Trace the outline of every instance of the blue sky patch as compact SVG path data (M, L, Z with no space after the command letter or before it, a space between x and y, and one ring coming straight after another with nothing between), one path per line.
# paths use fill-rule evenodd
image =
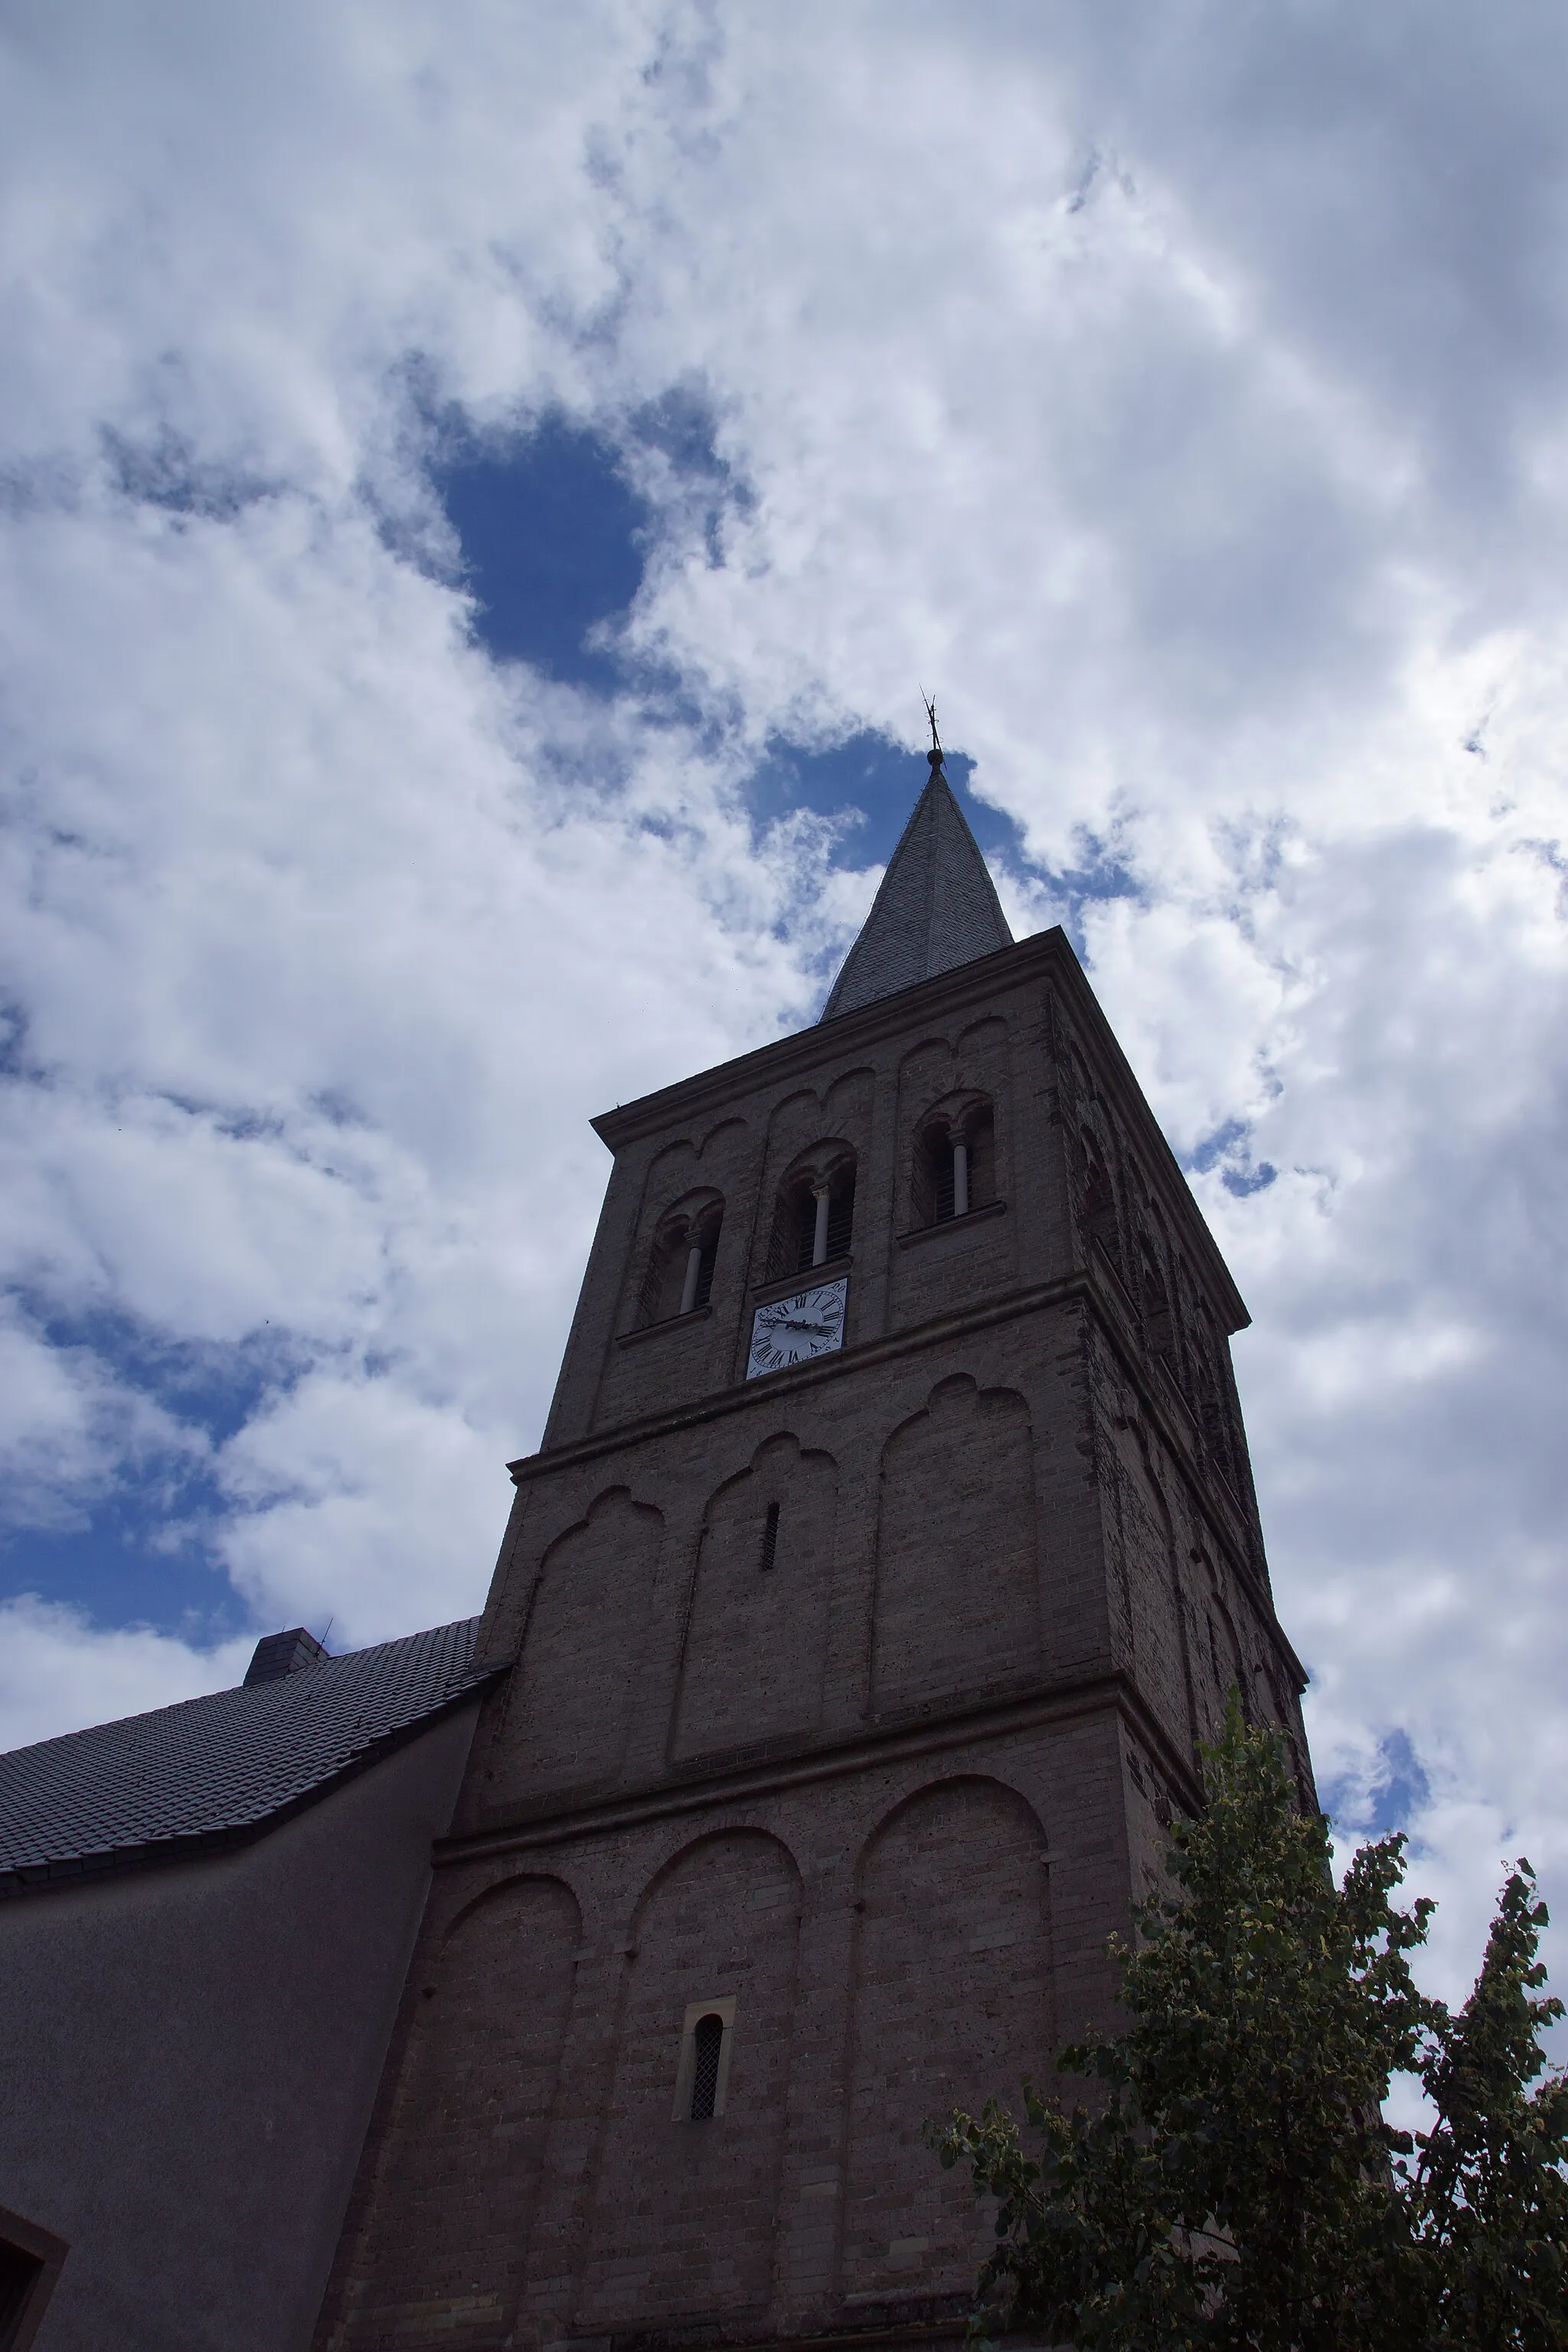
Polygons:
M626 480L616 450L603 437L549 417L529 435L449 444L432 469L432 479L460 544L465 582L477 600L475 633L498 659L524 659L557 680L606 690L617 678L614 657L585 642L597 625L615 622L628 610L641 583L649 510Z
M172 1543L170 1524L188 1525L194 1512L201 1524L228 1517L230 1507L205 1481L183 1476L174 1489L152 1475L98 1507L85 1528L65 1531L28 1530L0 1549L0 1575L7 1599L28 1593L78 1609L106 1628L144 1625L206 1646L230 1637L248 1625L251 1612L229 1582L223 1564L196 1534Z
M1110 843L1082 825L1074 830L1074 841L1079 852L1079 862L1068 867L1042 869L1043 877L1074 908L1087 902L1129 898L1146 904L1150 893Z
M1278 1170L1267 1160L1252 1163L1249 1129L1245 1122L1234 1119L1226 1122L1201 1139L1184 1163L1192 1170L1204 1174L1219 1165L1222 1183L1234 1196L1246 1197L1265 1189L1277 1181Z
M1342 1776L1324 1789L1321 1801L1341 1832L1363 1840L1406 1830L1412 1818L1430 1801L1429 1780L1405 1729L1395 1727L1381 1738L1370 1775L1365 1770Z
M826 750L809 750L776 738L746 783L747 797L759 821L767 824L803 808L833 823L838 830L832 863L854 870L888 862L930 774L925 756L876 730L862 730ZM1017 861L1021 855L1020 835L1012 820L975 797L968 788L976 762L954 751L946 754L945 771L983 852L988 858Z
M1245 1197L1267 1188L1277 1180L1278 1171L1272 1164L1265 1160L1249 1169L1226 1169L1222 1173L1222 1183L1234 1196Z
M95 1312L79 1318L38 1317L37 1327L54 1348L89 1355L121 1384L153 1401L195 1442L187 1452L176 1442L142 1456L84 1501L76 1525L13 1528L0 1543L0 1596L29 1594L79 1607L102 1625L146 1624L205 1644L245 1627L250 1612L230 1585L205 1531L233 1517L233 1506L209 1474L210 1454L299 1373L286 1334L265 1330L236 1348L168 1343L130 1317Z

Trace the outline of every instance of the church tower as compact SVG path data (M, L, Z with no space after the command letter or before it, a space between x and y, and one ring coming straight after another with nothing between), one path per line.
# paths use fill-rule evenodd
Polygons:
M818 1024L596 1119L615 1164L541 1452L510 1465L517 1491L481 1635L480 1661L511 1669L487 1704L433 1889L320 2327L321 2347L583 2347L957 2343L987 2230L963 2178L942 2172L921 2137L925 2119L1050 2076L1052 2053L1114 2001L1106 1941L1159 1878L1163 1823L1200 1801L1195 1744L1217 1727L1229 1686L1285 1729L1306 1784L1298 1663L1273 1613L1227 1341L1247 1311L1061 929L1013 943L988 874L934 751L930 777Z

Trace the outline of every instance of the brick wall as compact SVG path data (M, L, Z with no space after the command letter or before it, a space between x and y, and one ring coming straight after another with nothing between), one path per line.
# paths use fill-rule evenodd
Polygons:
M926 2118L1048 2076L1058 2042L1114 2012L1105 1941L1154 1880L1171 1806L1196 1801L1194 1742L1214 1728L1232 1678L1300 1740L1296 1664L1274 1622L1238 1428L1217 1423L1215 1338L1245 1312L1059 933L775 1045L600 1122L617 1156L542 1454L523 1464L486 1624L487 1654L519 1664L485 1713L425 1930L319 2338L327 2347L732 2345L952 2324L984 2246L985 2218L923 2145ZM845 1350L752 1384L743 1380L753 1296L766 1284L780 1187L805 1156L830 1146L857 1169ZM972 1219L920 1229L914 1155L922 1119L981 1100L994 1126L992 1196ZM701 1192L724 1203L710 1302L692 1316L647 1326L647 1254L679 1202ZM726 2112L702 2122L672 2114L687 2011L706 2000L734 2001ZM1090 1202L1083 1133L1112 1171Z

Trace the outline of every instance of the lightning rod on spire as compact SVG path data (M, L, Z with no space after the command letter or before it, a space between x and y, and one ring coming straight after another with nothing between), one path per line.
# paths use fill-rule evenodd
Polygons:
M929 763L933 770L942 765L943 754L939 734L934 698L926 696L922 686L921 690L922 702L925 708L931 728L931 746L927 755Z

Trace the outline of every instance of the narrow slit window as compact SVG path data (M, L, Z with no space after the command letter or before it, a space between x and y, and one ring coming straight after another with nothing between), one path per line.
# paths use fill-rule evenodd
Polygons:
M733 2051L736 2002L732 1995L710 1995L688 2004L682 2020L671 2116L677 2124L714 2119L725 2115L728 2080Z
M764 1571L772 1570L775 1564L781 1507L776 1501L768 1505L764 1520L759 1567Z
M724 2030L723 2021L718 2014L710 2012L698 2020L693 2032L694 2062L689 2112L691 2120L710 2120L714 2116Z

